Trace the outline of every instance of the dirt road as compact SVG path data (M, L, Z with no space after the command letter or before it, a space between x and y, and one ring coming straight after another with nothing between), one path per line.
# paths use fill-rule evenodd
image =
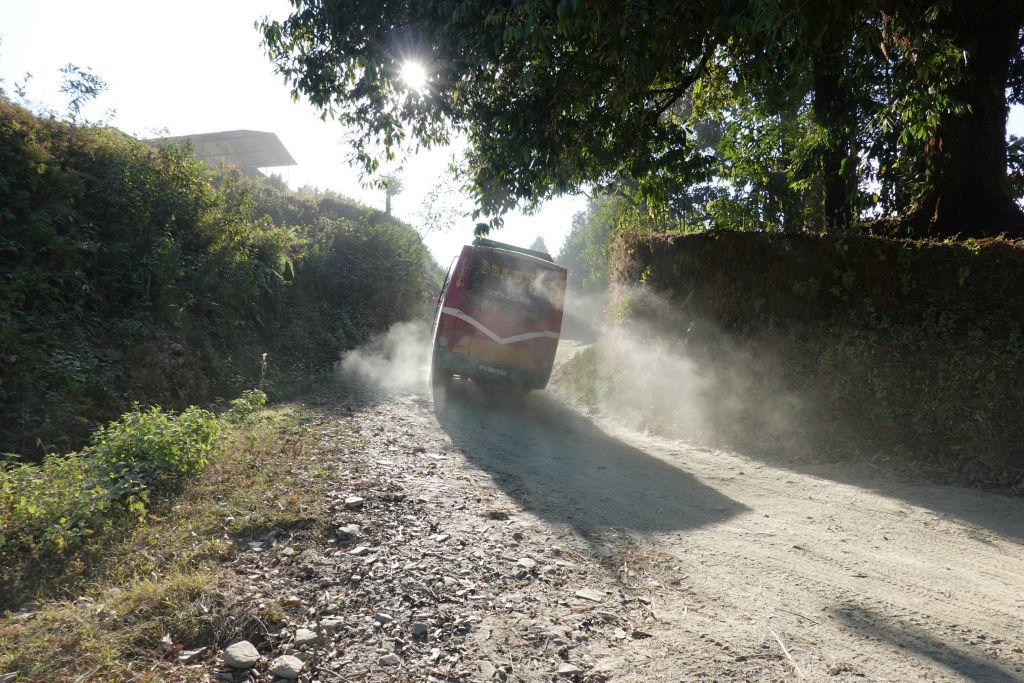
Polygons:
M360 665L357 647L348 647L347 680L566 680L639 681L740 680L1024 681L1024 500L979 491L872 479L851 467L779 468L750 455L709 450L629 432L574 410L550 393L535 393L522 402L481 394L472 384L456 382L443 402L434 403L425 391L371 391L345 409L367 439L362 489L372 488L370 473L391 478L420 503L413 514L396 509L381 528L424 528L395 543L393 530L368 542L394 557L393 568L429 567L437 581L425 600L444 604L447 589L463 628L447 674L441 674L445 644L401 639L402 669ZM391 612L409 609L407 620L426 619L417 601L395 596ZM341 520L373 529L372 507ZM389 647L385 634L366 632L378 655ZM364 577L363 606L370 615L375 599ZM432 550L457 542L455 554ZM353 391L350 383L336 388L339 395Z

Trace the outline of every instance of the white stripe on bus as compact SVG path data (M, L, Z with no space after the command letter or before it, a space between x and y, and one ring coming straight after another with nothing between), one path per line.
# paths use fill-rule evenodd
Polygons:
M482 332L494 341L500 344L506 344L524 341L532 339L546 337L558 340L560 337L559 333L550 331L541 331L525 333L505 338L500 337L493 332L484 325L470 316L458 309L449 307L442 307L441 312L465 321Z

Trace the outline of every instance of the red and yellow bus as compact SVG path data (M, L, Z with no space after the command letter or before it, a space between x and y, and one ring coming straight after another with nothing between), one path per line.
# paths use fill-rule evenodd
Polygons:
M431 374L435 386L443 383L453 376L510 384L526 389L542 389L546 387L552 368L560 334L566 281L566 270L554 264L549 254L479 238L471 245L464 246L460 255L453 263L439 298L435 326Z

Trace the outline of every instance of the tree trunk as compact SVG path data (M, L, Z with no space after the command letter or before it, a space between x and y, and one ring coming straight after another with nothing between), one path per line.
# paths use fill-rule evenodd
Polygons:
M948 18L947 30L966 60L962 75L953 87L953 97L963 105L961 112L945 113L925 147L925 190L910 213L909 222L916 235L933 237L987 237L1003 233L1014 236L1024 235L1024 213L1012 200L1007 172L1006 120L1008 112L1006 90L1011 59L1019 48L1019 32L1024 21L1024 13L1016 3L952 3Z
M857 160L853 138L856 124L856 114L849 86L844 77L847 65L847 54L839 47L839 52L816 55L812 64L814 120L825 130L826 143L822 153L822 177L824 200L824 228L826 232L845 229L852 225L855 194L857 189ZM825 50L845 45L845 40L825 41Z

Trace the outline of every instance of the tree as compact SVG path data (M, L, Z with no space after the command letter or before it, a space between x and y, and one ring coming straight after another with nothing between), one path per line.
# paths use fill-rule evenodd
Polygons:
M383 176L380 180L380 185L385 192L385 213L388 217L392 215L391 206L392 197L400 194L404 189L404 183L401 177L396 173L390 173Z
M1024 214L1014 201L1007 172L1006 120L1009 102L1024 102L1024 4L1014 0L997 0L975 4L921 0L914 2L885 2L889 21L887 43L893 58L907 62L909 77L907 100L923 112L915 129L910 127L908 137L915 136L923 142L923 173L921 190L914 199L908 222L915 234L941 237L955 235L979 237L1003 233L1024 234Z
M533 242L530 246L529 249L545 253L550 253L548 248L542 236L538 236Z
M359 131L353 141L358 159L371 170L379 166L379 149L395 150L412 137L424 145L446 143L454 129L464 132L470 141L469 170L480 215L498 215L524 201L530 203L622 172L640 180L688 161L679 146L688 133L679 120L664 115L698 77L717 46L729 38L737 23L756 21L752 16L724 10L733 4L682 3L659 11L631 3L587 3L520 0L501 6L481 0L449 2L370 3L354 0L294 4L296 9L286 21L261 21L267 51L294 89L336 120ZM422 94L407 91L400 77L404 60L419 60L429 74L430 90Z
M628 204L627 199L611 196L601 196L590 199L585 210L577 213L573 219L572 227L556 259L557 263L567 268L568 272L567 284L570 290L590 294L599 293L607 289L609 283L608 262L606 251L612 233Z
M82 107L88 102L102 94L108 87L106 82L99 76L87 68L82 68L76 65L69 63L62 68L63 80L59 91L68 96L68 106L69 116L72 122L77 122L80 118Z
M758 112L787 136L807 111L815 126L822 222L828 229L844 229L860 214L859 176L875 172L866 149L899 155L898 173L906 181L909 167L922 168L908 213L921 225L918 234L973 234L1024 231L1006 179L1005 89L1010 84L1016 102L1022 99L1021 17L1024 7L1018 0L994 0L983 7L943 0L864 0L852 3L795 3L707 1L592 3L516 0L500 5L479 0L391 3L334 0L312 3L292 0L296 9L287 20L261 22L267 51L294 91L346 125L356 127L356 156L370 169L411 139L426 145L444 143L455 130L469 137L468 164L478 215L490 216L586 185L602 188L623 178L635 183L637 200L659 199L699 178L710 183L707 155L695 154L693 122L676 110L720 58L738 80L732 84L758 97ZM402 63L415 60L430 74L428 91L410 92L401 81ZM768 178L766 202L794 189L785 170ZM772 153L787 167L795 149L782 142ZM865 130L896 137L896 150L866 136ZM880 98L874 77L885 72L891 89ZM796 176L800 198L799 206L812 186Z
M467 205L468 200L462 188L450 173L439 178L428 192L421 204L417 218L420 234L424 237L433 232L442 233L450 232L461 222L468 222L472 212L472 207Z

